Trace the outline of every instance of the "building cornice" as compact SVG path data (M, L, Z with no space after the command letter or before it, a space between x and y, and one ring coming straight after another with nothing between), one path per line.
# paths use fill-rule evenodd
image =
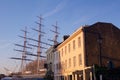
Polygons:
M71 34L69 38L68 38L60 44L57 48L58 50L60 48L70 41L72 40L70 39L72 39L78 35L78 34L82 32L83 26L80 27L80 28L76 30L73 34Z

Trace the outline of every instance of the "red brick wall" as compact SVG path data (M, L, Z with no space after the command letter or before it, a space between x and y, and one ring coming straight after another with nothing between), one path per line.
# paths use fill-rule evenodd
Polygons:
M88 60L88 65L99 64L99 54L100 52L98 40L98 34L90 33L91 32L95 32L100 33L100 34L102 38L101 48L102 58L102 64L105 66L107 66L107 62L110 60L112 60L115 66L116 67L120 66L120 29L109 23L99 23L101 22L97 23L85 28L86 32L85 33L86 37L85 35L85 42L86 52Z

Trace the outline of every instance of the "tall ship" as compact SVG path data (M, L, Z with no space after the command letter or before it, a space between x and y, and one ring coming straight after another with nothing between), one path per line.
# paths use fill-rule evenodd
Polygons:
M39 20L40 21L35 23L38 24L38 28L37 29L33 28L31 29L37 32L38 34L38 39L35 39L27 37L27 35L29 32L27 31L27 27L25 27L25 30L21 30L23 33L24 31L24 36L19 36L19 37L24 39L23 45L19 44L15 44L15 46L22 47L22 50L17 49L13 49L16 51L21 53L21 57L11 57L11 59L20 60L21 62L21 64L20 69L18 73L15 73L12 75L16 74L22 77L38 77L42 78L44 77L47 70L46 69L45 67L44 69L44 65L46 62L46 56L41 54L43 53L42 50L43 49L48 49L41 45L42 44L52 46L52 45L45 42L42 42L42 37L44 33L45 35L45 32L42 32L42 25L43 27L42 22L43 18L41 16L39 17L38 15ZM36 48L37 52L36 50L36 54L32 52L31 52L33 48ZM28 59L28 56L32 56L36 58L34 60L32 59ZM32 42L36 43L37 44L32 44ZM31 43L29 42L30 40L31 42Z

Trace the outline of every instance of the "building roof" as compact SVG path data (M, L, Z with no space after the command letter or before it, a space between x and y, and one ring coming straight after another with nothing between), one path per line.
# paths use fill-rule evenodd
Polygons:
M66 39L60 44L58 45L58 49L59 48L63 45L67 43L68 41L72 39L78 34L81 32L83 31L81 30L85 27L82 26L80 27L73 33Z
M111 23L103 22L96 22L96 23L89 26L86 28L91 28L95 27L103 29L101 28L114 28L120 30L120 29ZM99 27L99 25L100 25L100 26Z
M57 47L59 47L65 43L69 40L71 40L73 37L74 36L79 32L83 31L81 30L87 30L85 31L89 30L87 31L98 32L96 33L100 32L100 34L102 30L104 34L105 30L106 32L107 30L107 28L116 29L118 31L120 31L120 29L111 23L103 22L96 22L95 24L82 26L76 30L73 34L71 34L69 38L68 38L64 41ZM106 30L105 29L106 27Z

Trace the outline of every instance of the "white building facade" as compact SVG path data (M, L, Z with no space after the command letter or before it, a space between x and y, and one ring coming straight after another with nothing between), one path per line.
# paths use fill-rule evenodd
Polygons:
M54 64L58 65L58 69L57 67L55 71L59 71L56 73L59 78L55 79L56 80L77 80L81 78L81 79L83 78L83 74L85 74L84 69L86 68L85 65L85 59L84 52L85 54L84 50L85 52L84 47L84 34L82 30L83 27L80 28L74 32L71 36L61 43L57 48L58 53L55 54L58 55L59 55L59 61L58 61ZM76 73L78 72L76 71L82 71L82 74L81 75ZM85 79L85 76L84 77Z

